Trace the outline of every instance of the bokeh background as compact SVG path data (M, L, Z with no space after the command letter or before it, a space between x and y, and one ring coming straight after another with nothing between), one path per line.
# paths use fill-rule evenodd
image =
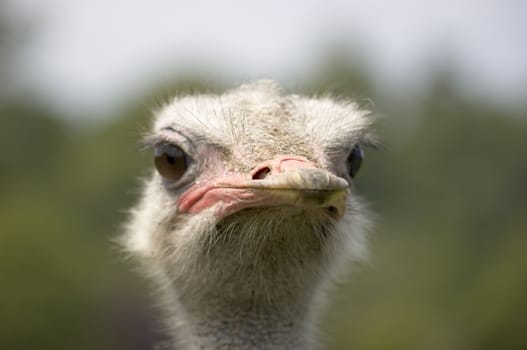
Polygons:
M372 243L372 260L354 270L354 278L337 289L332 307L322 323L330 349L493 349L527 349L527 39L527 3L523 1L314 1L160 1L3 0L0 7L0 349L147 349L163 339L148 284L125 262L113 243L128 208L138 196L139 179L148 172L152 157L138 148L137 137L148 127L151 109L175 93L223 90L257 78L274 78L288 91L335 94L354 98L371 107L381 118L377 129L386 146L384 150L367 152L365 164L356 181L379 217Z

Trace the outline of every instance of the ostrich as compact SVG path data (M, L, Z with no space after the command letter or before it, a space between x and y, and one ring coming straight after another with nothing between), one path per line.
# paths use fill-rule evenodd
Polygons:
M167 326L173 334L173 348L181 349L319 349L316 321L325 303L327 291L353 261L362 259L366 253L366 235L369 225L369 215L363 202L354 192L353 180L363 159L362 146L374 142L369 130L372 123L371 115L352 102L327 97L314 98L283 94L273 81L258 81L221 94L179 97L156 112L153 128L145 138L145 144L153 149L155 168L145 184L140 201L132 210L124 238L125 249L139 261L158 288Z

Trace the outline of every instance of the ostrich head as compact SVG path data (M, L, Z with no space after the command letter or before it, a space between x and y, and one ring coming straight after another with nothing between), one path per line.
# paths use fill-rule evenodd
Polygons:
M313 345L313 324L327 288L352 260L361 259L365 253L365 232L368 226L368 215L359 197L355 194L353 180L362 162L362 145L370 142L371 117L354 103L326 98L309 98L296 95L283 96L271 81L261 81L218 95L187 96L175 99L156 113L154 125L144 142L153 149L155 169L146 183L141 200L133 210L125 238L126 249L140 260L160 288L168 321L180 346L190 348L307 348Z

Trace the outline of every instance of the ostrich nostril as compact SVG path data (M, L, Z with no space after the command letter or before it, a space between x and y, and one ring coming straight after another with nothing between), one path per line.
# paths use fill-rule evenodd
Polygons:
M264 167L260 169L252 175L252 179L255 180L264 179L268 176L271 171L272 170L268 167Z

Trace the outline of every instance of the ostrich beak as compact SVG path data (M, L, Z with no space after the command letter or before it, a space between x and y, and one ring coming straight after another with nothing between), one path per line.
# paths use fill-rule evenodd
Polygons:
M198 213L212 206L216 206L216 215L221 218L246 208L270 207L285 206L301 208L318 208L327 210L332 217L339 218L344 214L349 188L348 182L302 157L282 156L274 160L260 164L250 173L250 179L238 174L231 174L214 179L198 186L193 186L183 194L178 202L179 212Z

